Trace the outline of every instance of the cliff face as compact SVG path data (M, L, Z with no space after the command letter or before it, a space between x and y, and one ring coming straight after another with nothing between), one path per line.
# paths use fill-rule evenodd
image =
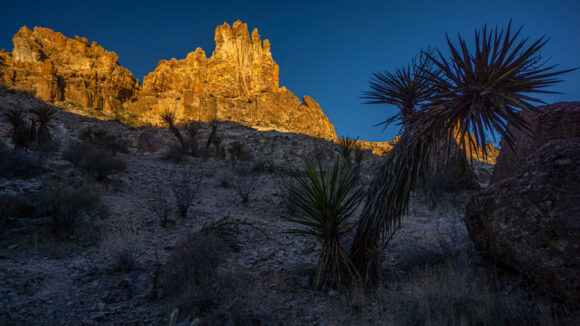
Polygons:
M91 45L85 38L70 39L61 34L46 28L35 27L33 31L23 26L13 38L14 50L10 53L4 51L0 52L0 80L8 87L26 91L31 93L43 100L51 103L70 102L89 110L101 110L107 114L123 111L123 103L133 96L139 88L138 82L128 70L118 64L118 56L113 52L106 51L94 41Z
M262 41L256 28L250 35L246 24L236 21L232 27L226 23L216 28L214 38L216 46L212 56L208 58L203 50L198 48L184 59L161 60L154 71L148 74L143 80L143 90L137 102L127 104L128 111L145 122L159 124L158 115L165 110L170 109L176 113L178 119L183 121L191 119L207 122L213 120L232 121L258 128L301 133L332 140L337 139L333 124L326 118L317 102L306 95L301 101L284 87L279 88L279 68L272 58L269 40Z
M215 120L231 121L258 128L300 133L332 140L337 139L334 127L324 114L316 101L308 96L303 97L302 101L284 87L279 88L279 68L272 58L269 40L262 41L256 28L250 35L246 24L237 21L231 26L225 23L215 29L215 50L209 59L200 47L181 60L161 60L154 71L144 78L142 87L129 71L118 64L118 56L83 38L70 39L49 29L36 27L33 32L24 26L13 38L14 48L12 53L0 51L0 82L7 87L31 92L42 100L57 104L68 102L80 107L90 114L100 111L108 116L130 116L139 124L162 125L159 115L167 110L175 111L179 121L197 120L205 122Z

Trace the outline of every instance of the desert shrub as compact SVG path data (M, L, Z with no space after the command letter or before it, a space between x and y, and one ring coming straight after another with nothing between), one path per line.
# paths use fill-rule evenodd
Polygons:
M90 152L97 150L110 152L114 157L118 152L123 153L128 153L128 150L124 144L120 141L118 137L108 134L108 132L104 130L95 130L88 128L83 130L79 136L79 141L72 142L62 153L62 159L66 160L78 166Z
M199 190L201 182L201 175L192 169L188 168L185 168L173 173L171 187L179 214L183 218L187 217L187 215L189 208L193 203L193 201Z
M218 176L218 183L220 187L225 188L229 188L231 185L231 174L226 172L221 172Z
M125 144L121 141L120 137L110 134L106 130L102 129L98 129L94 130L91 128L87 128L79 135L79 139L87 144L91 149L95 149L108 150L114 155L119 152L120 153L128 153L128 150Z
M35 130L34 123L29 122L26 118L23 110L19 108L11 108L5 109L0 113L0 119L10 125L12 129L11 133L12 133L11 137L14 145L14 149L28 149L30 145L35 138Z
M234 141L230 146L228 150L228 152L233 161L250 161L254 158L252 156L239 141Z
M64 235L71 235L76 227L85 222L89 222L93 220L97 217L103 217L105 213L104 208L101 204L99 194L86 187L77 188L63 183L51 182L53 183L45 183L42 190L39 194L37 207L42 214L52 219L52 229L55 234Z
M8 179L16 177L21 178L29 178L37 175L43 172L43 170L38 160L29 153L21 150L13 150L13 151L1 153L3 158L0 161L0 178L8 178Z
M181 144L175 141L171 143L170 143L168 148L164 154L164 159L170 161L177 163L181 162L187 153L187 151L183 148ZM201 155L200 150L198 150L196 155Z
M243 203L248 202L250 196L257 188L257 183L258 177L250 164L244 162L237 165L234 172L233 181L233 185L236 192L241 198Z
M159 182L156 190L152 194L151 198L149 199L148 206L149 209L158 219L161 227L166 227L171 221L169 218L172 211L171 207L167 198L168 196L165 190L163 183Z
M0 194L0 226L6 226L10 224L10 218L16 218L36 216L36 211L34 206L23 196L14 195L6 194Z
M118 235L109 237L106 242L106 251L111 260L111 270L116 272L127 273L136 270L140 267L138 262L139 252L137 246L131 241L135 239L129 239L123 234L118 234Z
M93 149L93 147L91 144L84 142L73 142L64 150L61 157L65 160L77 165L81 162L85 155Z
M361 202L364 193L361 188L356 189L356 181L358 177L358 172L356 168L345 168L343 161L338 158L330 169L325 169L320 161L315 165L309 162L306 163L306 176L296 177L296 183L287 185L290 204L294 206L294 214L286 218L291 222L299 224L302 228L290 230L293 232L315 237L321 246L314 284L317 289L324 286L341 287L358 278L347 254L340 242L352 229L348 219Z
M113 155L109 150L95 149L85 154L82 160L79 164L80 167L88 173L92 174L99 181L105 180L109 175L124 171L127 166L125 162L113 156Z
M207 224L199 231L187 234L177 243L176 248L169 257L164 271L161 285L166 292L174 301L175 306L182 315L189 315L198 316L208 313L217 307L224 298L224 280L219 276L218 269L219 264L223 262L226 256L231 250L231 244L236 235L229 222L221 220L216 223Z

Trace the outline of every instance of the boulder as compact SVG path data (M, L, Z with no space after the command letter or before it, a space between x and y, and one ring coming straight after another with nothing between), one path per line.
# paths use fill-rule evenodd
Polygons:
M544 141L544 137L551 137L565 132L546 128L557 125L569 125L569 121L559 121L555 116L541 121L545 128L538 122L532 130L537 131L521 148L530 154L527 158L503 155L504 148L498 161L510 159L518 162L516 166L509 166L509 171L502 165L502 178L489 186L471 197L465 208L465 221L469 234L477 249L500 265L516 270L536 281L545 291L556 297L578 303L580 299L580 166L580 138L572 138ZM578 116L570 116L572 122ZM533 147L541 143L540 147Z
M537 113L525 112L521 112L520 116L529 124L530 132L523 132L511 127L508 129L515 137L517 146L514 150L502 141L501 148L492 177L492 182L497 182L513 175L516 170L523 164L530 155L534 153L537 149L550 140L560 139L575 138L580 137L580 102L561 102L553 104L537 107L541 111Z
M154 153L158 151L160 147L160 143L154 136L154 135L148 132L144 132L139 136L138 143L139 148L145 152L152 153Z

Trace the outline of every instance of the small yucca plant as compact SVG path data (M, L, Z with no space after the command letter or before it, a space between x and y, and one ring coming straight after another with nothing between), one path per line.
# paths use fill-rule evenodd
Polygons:
M342 157L346 164L350 164L351 157L353 152L355 149L357 140L354 139L350 137L345 137L341 138L338 138L338 149L337 149L339 153Z
M54 119L57 111L53 108L47 105L41 105L31 110L35 117L35 121L37 124L36 135L38 144L45 144L51 140L50 129L52 126L52 122Z
M351 231L353 226L348 220L360 203L363 197L363 190L355 187L359 171L355 168L345 168L342 160L338 159L329 170L325 170L319 160L316 165L310 162L306 162L306 174L296 178L296 184L286 186L289 193L289 203L295 207L292 216L287 219L304 227L293 229L290 232L313 236L321 245L320 254L315 276L314 285L317 289L325 285L340 287L358 278L357 274L350 261L348 254L339 242Z
M34 138L34 129L32 125L26 120L23 110L16 108L12 108L2 111L1 114L0 119L5 122L12 126L12 139L15 149L28 149L30 143Z

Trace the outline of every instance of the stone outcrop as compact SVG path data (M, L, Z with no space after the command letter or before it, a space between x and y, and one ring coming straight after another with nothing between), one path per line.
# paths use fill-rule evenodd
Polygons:
M332 140L336 139L334 127L324 114L316 101L305 95L301 101L284 87L279 87L279 68L272 58L269 40L262 41L256 28L250 35L246 24L236 21L231 28L226 22L215 29L215 50L209 59L203 50L198 48L181 60L161 60L154 71L144 77L143 88L138 101L127 105L130 114L137 116L144 122L159 124L158 114L168 109L173 110L176 114L178 121L196 120L207 122L212 120L231 121L258 128L301 133Z
M564 102L539 107L540 112L536 113L525 112L521 112L520 115L528 124L530 129L529 133L523 132L510 127L509 131L515 136L517 146L514 151L502 141L501 145L502 149L498 156L497 161L492 178L492 182L497 182L509 177L524 163L526 159L538 149L542 145L551 140L573 138L580 137L580 102Z
M0 51L0 83L10 88L28 91L43 100L58 105L68 103L91 115L99 114L108 117L123 117L137 124L162 125L160 114L168 110L176 113L177 123L192 120L207 122L213 120L230 121L261 129L272 129L280 131L300 133L332 140L336 139L334 127L324 114L316 101L307 95L300 100L285 87L279 88L279 68L272 58L269 40L262 41L256 28L250 35L246 24L237 21L231 26L225 23L215 29L215 49L209 59L200 47L182 59L161 60L154 71L144 78L142 87L129 71L118 64L118 56L113 52L106 51L96 43L91 44L84 38L71 39L49 29L36 27L33 32L25 26L13 37L14 49L12 53Z
M515 269L537 281L549 294L575 302L580 302L580 217L580 140L580 102L554 104L540 107L540 113L525 113L521 115L530 127L529 134L510 128L517 141L515 151L504 145L497 159L491 185L473 196L465 208L465 222L471 239L479 250L500 264Z
M580 227L580 157L580 137L563 140L553 140L546 143L535 151L518 170L509 177L493 184L471 197L465 209L465 221L469 234L477 249L499 264L516 270L532 278L546 291L554 296L574 302L580 302Z
M87 39L78 37L70 39L61 34L46 28L35 27L33 31L23 26L13 38L14 48L11 54L5 51L0 52L0 81L8 87L29 92L45 101L53 103L69 102L88 110L98 110L111 115L124 110L123 103L135 95L139 88L139 83L128 70L119 65L117 55L113 52L107 51L101 46L94 42L90 45Z

